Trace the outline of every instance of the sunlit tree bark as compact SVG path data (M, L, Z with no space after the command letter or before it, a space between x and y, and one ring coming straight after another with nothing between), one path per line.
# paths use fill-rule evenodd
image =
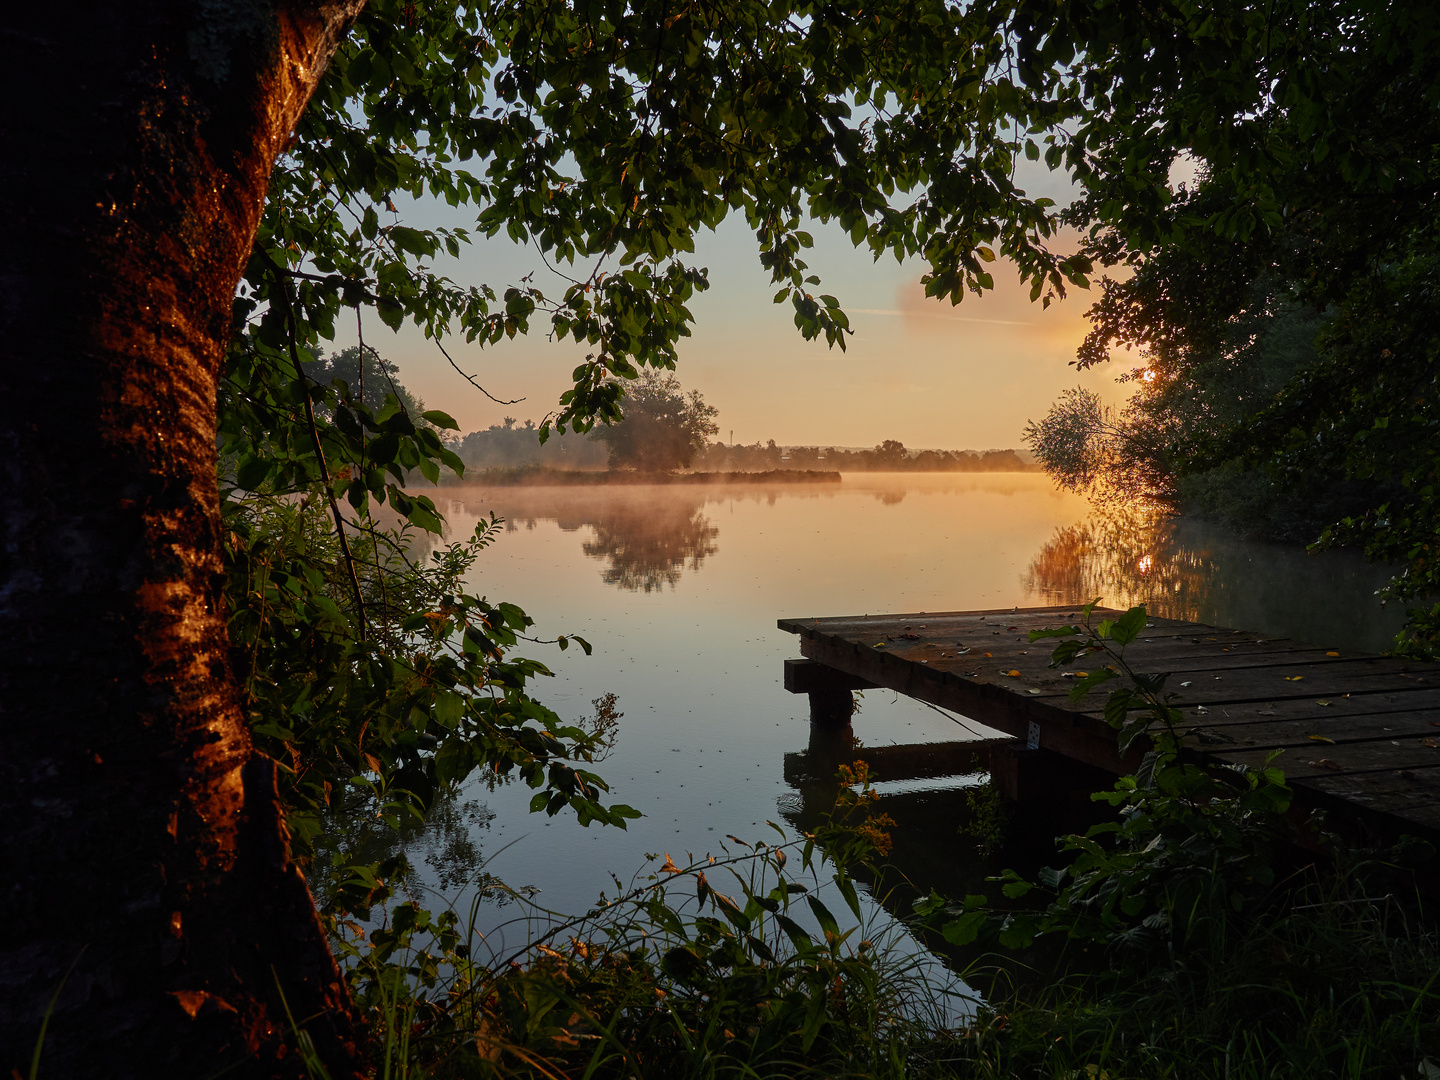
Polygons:
M64 978L48 1024L41 1076L203 1076L288 1075L300 1069L285 1008L309 1032L332 1075L353 1075L357 1029L303 879L291 863L274 790L274 765L253 752L230 671L219 591L220 561L215 442L215 378L231 325L231 301L256 228L272 166L361 0L215 0L209 3L12 4L0 24L0 65L8 82L0 142L0 662L0 818L4 823L3 899L6 925L0 956L0 1071L27 1070L43 1015Z

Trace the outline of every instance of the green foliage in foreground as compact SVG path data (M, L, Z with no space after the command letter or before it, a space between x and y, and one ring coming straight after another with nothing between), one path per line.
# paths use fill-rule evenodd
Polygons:
M917 922L972 957L962 975L977 997L873 937L846 867L883 860L888 840L862 765L843 770L837 811L823 827L799 840L749 844L732 837L720 856L677 867L668 855L641 879L570 921L526 904L523 923L544 930L511 955L495 955L455 911L432 915L409 903L393 909L387 925L346 946L351 982L371 1021L377 1075L417 1077L732 1077L1139 1078L1395 1078L1440 1057L1440 942L1408 899L1400 853L1333 851L1331 864L1283 876L1279 845L1290 793L1277 769L1204 773L1176 760L1176 717L1161 680L1128 669L1123 649L1146 625L1144 608L1113 620L1035 633L1061 639L1055 663L1104 656L1078 688L1114 682L1107 713L1123 741L1152 740L1144 769L1096 797L1120 809L1120 818L1059 842L1070 861L1030 882L1010 870L995 879L1006 900L926 898L917 904ZM1037 939L1058 945L1044 968L1022 972ZM838 894L856 927L842 931L828 891ZM977 942L1000 950L975 956Z

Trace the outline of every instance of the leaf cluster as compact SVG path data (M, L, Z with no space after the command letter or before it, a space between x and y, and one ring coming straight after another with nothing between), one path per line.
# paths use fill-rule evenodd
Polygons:
M756 1069L835 1075L902 1075L910 1056L905 1044L921 1030L915 1008L925 996L873 940L853 940L865 931L865 912L834 843L845 833L857 838L843 848L854 856L869 850L854 827L866 824L872 802L863 769L849 776L861 788L822 833L791 841L777 826L771 842L727 837L717 854L682 865L653 854L651 870L577 919L530 909L527 924L548 917L552 925L513 956L483 955L483 942L448 913L437 918L412 907L398 909L392 925L349 947L379 1033L412 1032L404 1060L434 1076L511 1074L625 1076L753 1075ZM855 924L847 930L818 894L821 886L837 890Z
M420 565L405 556L405 534L370 525L354 537L369 635L360 637L338 548L321 496L314 492L299 499L252 495L225 503L232 661L241 679L256 745L282 765L282 792L296 853L304 865L318 846L335 843L321 828L328 810L370 801L394 829L424 817L436 798L479 770L496 779L514 777L537 789L535 808L554 814L567 807L582 821L622 825L635 811L600 801L608 787L583 763L603 750L604 739L560 718L529 695L531 682L550 673L541 663L510 655L532 621L515 605L491 602L466 590L463 579L499 527L498 520L483 523L469 543L449 545ZM340 857L330 863L335 910L363 912L386 893L379 883L398 872L399 863L361 865Z
M986 896L970 896L958 905L934 894L917 904L917 915L935 923L946 940L957 946L992 940L1009 949L1026 948L1040 936L1055 935L1107 945L1118 963L1144 968L1160 957L1176 958L1214 948L1259 916L1274 899L1276 845L1289 833L1284 819L1292 793L1277 767L1209 766L1186 759L1174 696L1164 690L1167 675L1136 672L1124 661L1124 649L1146 628L1148 616L1143 606L1131 608L1117 619L1092 622L1094 603L1085 606L1082 624L1030 631L1031 641L1059 637L1051 666L1062 666L1096 652L1109 660L1078 679L1070 694L1077 700L1097 687L1122 678L1126 684L1109 693L1103 715L1116 732L1122 756L1136 744L1146 747L1140 768L1092 798L1116 808L1119 816L1059 842L1065 865L1042 870L1034 883L1007 869L999 879L1004 896L1015 901L1039 887L1054 897L1043 910L993 911Z

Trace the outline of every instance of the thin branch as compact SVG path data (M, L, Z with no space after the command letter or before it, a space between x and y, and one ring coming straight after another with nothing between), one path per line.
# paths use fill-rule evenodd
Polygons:
M367 638L366 620L362 593L355 562L344 527L344 520L335 498L309 392L309 381L298 356L296 320L288 292L282 292L286 305L287 334L291 358L302 393L305 416L315 452L322 481L335 523L337 538L347 570L355 602L360 642L365 642Z
M525 401L525 397L509 400L502 400L493 395L476 381L475 377L464 372L437 338L433 339L437 347L454 369L474 387L495 403L505 405L517 404Z

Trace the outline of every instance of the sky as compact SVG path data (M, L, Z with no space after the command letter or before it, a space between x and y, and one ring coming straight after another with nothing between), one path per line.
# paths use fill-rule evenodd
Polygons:
M913 448L983 449L1021 446L1026 421L1040 419L1060 392L1077 384L1096 391L1110 404L1124 399L1114 377L1130 365L1121 360L1083 374L1069 365L1088 328L1084 315L1096 292L1078 290L1046 309L1032 302L1014 272L996 263L996 290L954 306L924 297L920 261L872 260L868 252L855 250L840 228L813 224L814 245L806 259L823 284L813 290L837 296L854 329L846 351L800 337L789 301L777 306L750 231L735 218L697 238L693 264L709 268L710 289L692 299L692 336L679 344L678 378L719 409L720 440L750 443L772 439L782 445L870 446L894 438ZM524 400L504 405L492 402L457 375L433 343L409 328L395 335L372 319L366 341L400 366L400 379L429 406L450 412L465 433L511 417L539 421L555 408L573 369L592 346L549 341L541 318L527 337L483 348L454 339L446 343L451 356L497 398ZM498 239L479 240L449 265L438 261L435 268L463 285L489 283L499 292L528 272L547 293L564 291L561 281L546 270L536 250ZM410 225L466 224L444 205L417 204L401 210ZM1069 191L1043 172L1030 178L1033 191L1063 201Z

